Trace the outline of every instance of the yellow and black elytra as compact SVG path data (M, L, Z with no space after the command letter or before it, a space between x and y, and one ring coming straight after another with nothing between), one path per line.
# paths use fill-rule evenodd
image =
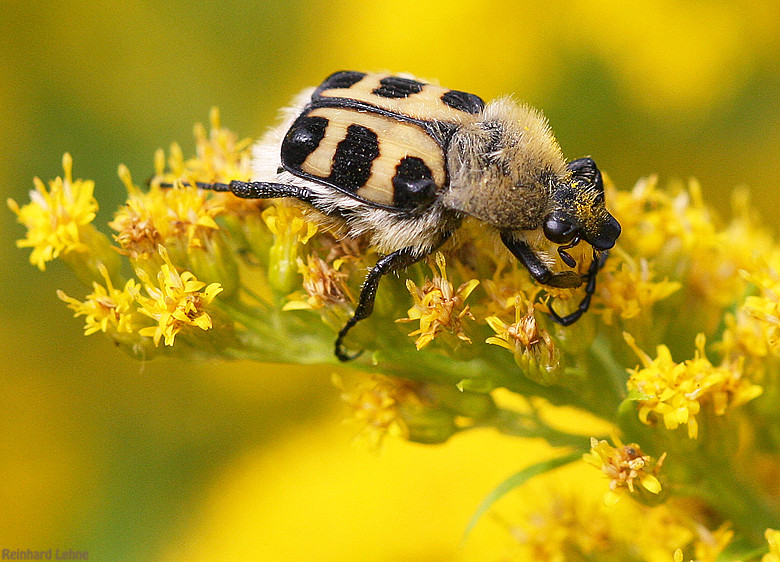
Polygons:
M483 110L484 102L474 95L430 85L413 79L356 72L341 72L333 75L316 89L306 107L288 130L281 145L281 163L284 168L297 176L326 184L369 203L395 208L414 209L435 197L446 185L447 175L444 150L457 125Z
M497 230L504 245L522 262L537 282L553 287L576 287L585 283L586 293L577 310L561 318L551 307L551 318L566 326L578 320L589 307L600 266L620 234L620 225L605 208L602 177L593 159L584 158L567 163L544 117L537 110L503 97L487 103L475 95L430 84L408 77L344 71L332 74L318 88L301 93L281 124L256 144L253 155L254 181L198 185L215 191L230 191L242 198L290 197L306 202L351 238L366 234L383 255L366 277L354 314L338 334L334 352L341 361L351 359L342 342L355 323L370 316L379 282L383 275L410 266L439 248L469 215ZM593 259L585 276L571 270L551 271L552 258L538 247L541 240L555 245L562 262L572 269L578 264L566 251L583 241L593 248Z

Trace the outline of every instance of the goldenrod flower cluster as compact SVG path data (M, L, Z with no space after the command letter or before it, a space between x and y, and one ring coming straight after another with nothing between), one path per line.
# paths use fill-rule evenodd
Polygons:
M50 182L49 191L39 178L34 178L35 190L30 192L31 203L21 208L15 201L9 199L9 206L17 215L19 221L27 227L26 239L17 241L17 247L31 247L30 263L45 271L46 263L58 257L63 253L72 251L81 252L87 251L85 231L93 228L91 224L99 207L93 196L94 181L72 180L73 161L69 154L65 154L62 160L64 175Z
M415 342L417 350L421 349L430 343L440 334L450 334L467 343L472 343L463 328L462 321L464 317L474 320L465 301L480 282L474 278L463 283L456 290L447 278L445 257L440 253L436 253L435 260L438 271L434 270L434 276L420 288L409 278L406 282L407 288L413 299L414 306L407 311L408 317L397 320L399 322L410 322L419 321L419 328L408 335L413 336L418 336Z
M743 361L715 368L705 356L705 337L701 333L696 336L696 349L694 358L678 364L673 361L668 346L658 345L656 360L652 359L637 347L632 336L625 334L627 343L638 353L644 368L631 369L627 389L637 393L639 406L639 418L643 423L650 424L652 415L661 418L666 428L673 430L680 425L687 425L689 438L694 439L698 437L698 424L696 416L700 411L702 403L708 402L712 413L723 416L730 407L745 403L760 395L763 389L743 376Z
M599 502L550 496L550 504L514 521L498 515L516 541L523 560L652 560L779 559L780 497L780 361L780 246L763 227L744 190L735 192L730 220L717 217L696 181L662 187L652 176L623 191L608 182L607 203L624 231L601 271L589 313L566 328L548 319L551 305L561 315L579 304L584 290L543 288L479 224L466 223L460 235L425 262L381 281L373 316L350 331L347 347L366 352L352 364L350 379L335 378L362 431L375 446L389 435L425 443L441 443L461 433L488 427L521 438L542 438L562 451L556 459L518 460L520 472L493 495L494 499L534 476L568 464L594 467L579 487L598 489ZM72 157L63 157L63 175L45 184L36 177L29 203L7 202L27 231L17 246L31 249L30 262L43 271L50 260L62 259L86 285L83 296L58 295L84 324L85 335L102 333L131 355L146 359L165 354L335 365L334 337L354 311L363 278L378 257L365 239L345 239L311 209L293 200L252 201L199 189L198 184L250 179L250 142L223 128L214 110L210 128L195 127L196 154L186 159L178 145L156 155L149 187L136 186L126 166L118 170L128 198L103 231L93 224L98 207L93 181L74 179ZM549 421L555 405L600 418L609 428L610 439ZM580 273L587 271L591 257L585 243L571 250ZM528 409L505 405L502 392L527 403ZM619 524L633 517L647 524L640 530ZM610 510L632 510L628 516L615 517Z

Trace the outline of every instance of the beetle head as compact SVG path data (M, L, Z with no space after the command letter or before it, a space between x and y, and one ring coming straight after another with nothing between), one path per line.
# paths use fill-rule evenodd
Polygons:
M568 179L555 187L553 194L554 208L545 218L542 227L546 238L559 246L559 254L567 265L574 267L574 260L564 251L573 247L583 240L599 251L605 251L613 247L621 232L621 228L618 222L606 209L602 176L594 161L588 157L570 162L567 166L571 173Z

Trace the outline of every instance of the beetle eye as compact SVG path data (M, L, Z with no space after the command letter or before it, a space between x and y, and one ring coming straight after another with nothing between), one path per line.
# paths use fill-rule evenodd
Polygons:
M575 236L578 230L575 225L556 217L548 216L544 223L543 230L547 239L556 244L565 244L571 241Z

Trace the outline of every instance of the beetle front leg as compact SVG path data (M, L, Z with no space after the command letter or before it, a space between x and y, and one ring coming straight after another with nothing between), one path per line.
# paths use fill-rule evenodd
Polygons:
M516 238L511 231L503 231L500 236L503 243L510 251L528 270L533 278L538 282L545 285L561 288L575 288L580 286L583 282L580 276L572 271L567 271L553 274L550 270L528 244L523 240Z
M578 320L589 308L592 297L595 292L596 284L596 277L598 272L603 265L604 260L599 256L597 251L594 249L592 261L587 274L586 294L575 311L563 317L559 316L550 305L550 315L555 321L564 326L569 326Z
M553 274L526 242L518 239L510 232L501 232L501 239L506 246L529 271L534 279L538 282L545 285L562 288L575 288L581 286L583 282L582 278L574 272L569 271ZM550 304L549 308L551 318L560 325L568 326L577 321L588 309L595 290L597 273L603 264L601 257L598 252L594 249L592 262L585 277L587 281L584 297L575 311L565 316L559 316Z

